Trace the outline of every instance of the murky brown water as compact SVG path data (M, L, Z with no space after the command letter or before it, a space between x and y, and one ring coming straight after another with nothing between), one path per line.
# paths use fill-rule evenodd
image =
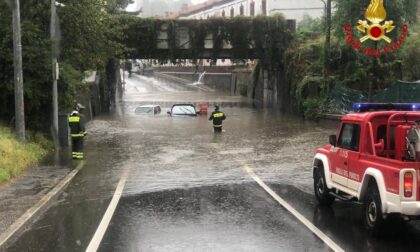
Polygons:
M298 117L286 116L268 109L254 109L246 105L246 99L239 97L231 97L212 92L178 90L150 78L136 76L127 80L126 93L118 109L120 113L118 120L96 120L89 125L89 131L100 143L88 141L88 145L108 144L121 146L127 156L124 166L131 169L129 181L125 191L131 194L168 189L185 188L215 184L238 183L251 180L241 168L238 160L244 160L255 169L257 173L265 181L292 184L309 192L312 183L311 162L316 148L327 143L328 135L335 132L336 122L313 123L305 121ZM212 127L205 114L194 118L184 117L170 117L165 113L175 102L190 103L207 102L212 105L216 103L221 105L221 110L228 116L224 124L224 134L214 135ZM135 115L134 111L136 107L145 104L157 104L163 108L161 115Z
M377 240L368 238L362 227L357 209L352 204L336 203L333 208L322 209L317 206L313 196L312 182L312 161L316 148L327 144L328 135L335 133L337 122L307 122L298 117L283 115L272 110L251 108L242 97L231 97L213 92L205 92L158 82L152 79L133 75L127 82L125 99L117 104L117 115L95 119L88 126L85 166L55 203L9 251L85 251L108 205L123 171L129 169L129 176L122 198L102 243L100 251L326 251L326 246L300 223L266 194L243 170L242 164L247 163L259 177L326 233L341 244L348 251L373 251L396 250L404 245L410 250L417 246L415 242L420 236L420 229L405 225L402 229L408 231L395 240ZM169 117L165 112L174 102L182 102L219 104L227 116L223 134L215 135L207 116L189 117ZM163 106L162 114L154 116L133 114L137 106L151 103Z

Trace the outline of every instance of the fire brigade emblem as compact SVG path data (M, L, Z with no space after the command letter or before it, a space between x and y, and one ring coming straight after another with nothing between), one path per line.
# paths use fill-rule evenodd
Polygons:
M391 43L392 39L384 34L391 32L395 29L394 22L392 21L386 21L387 14L385 8L383 4L383 0L371 0L371 1L365 13L365 18L368 20L359 20L358 23L357 29L361 32L366 35L361 38L360 41L362 43L369 39L375 41L385 40L386 42Z

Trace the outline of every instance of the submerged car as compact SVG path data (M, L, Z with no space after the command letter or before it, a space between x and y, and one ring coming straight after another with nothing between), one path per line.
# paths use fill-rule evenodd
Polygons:
M194 105L192 104L176 104L172 106L171 110L167 112L169 115L174 116L197 116L198 112L196 110Z
M144 106L137 107L135 110L135 114L151 114L153 115L162 113L161 112L161 107L158 105L142 105Z

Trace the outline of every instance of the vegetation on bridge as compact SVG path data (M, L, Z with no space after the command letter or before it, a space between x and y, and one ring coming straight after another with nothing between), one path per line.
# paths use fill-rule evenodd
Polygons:
M220 54L226 44L231 45L232 55L231 59L245 59L254 58L261 59L263 63L272 66L277 66L282 60L284 51L288 48L293 38L292 34L285 19L280 15L268 17L260 16L254 18L248 17L237 17L229 19L223 18L215 18L204 20L162 20L147 18L140 18L129 16L121 16L119 22L123 27L123 34L125 34L121 42L127 46L126 58L139 58L156 59L162 62L169 61L176 63L178 59L183 58L179 49L183 48L178 35L182 31L187 33L189 37L189 46L187 50L192 52L192 60L198 59L201 52L205 50L205 46L206 40L211 40L213 44L212 53L212 58L216 59L220 58ZM168 46L168 51L159 49L157 45L164 37ZM256 52L251 56L250 51ZM161 36L161 31L166 34Z

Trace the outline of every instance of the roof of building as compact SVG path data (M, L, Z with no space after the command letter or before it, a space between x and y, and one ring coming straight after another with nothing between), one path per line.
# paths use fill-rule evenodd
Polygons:
M208 0L202 3L189 6L186 8L179 11L166 16L165 18L172 19L178 18L184 16L191 15L198 12L205 10L217 5L233 1L235 0Z

